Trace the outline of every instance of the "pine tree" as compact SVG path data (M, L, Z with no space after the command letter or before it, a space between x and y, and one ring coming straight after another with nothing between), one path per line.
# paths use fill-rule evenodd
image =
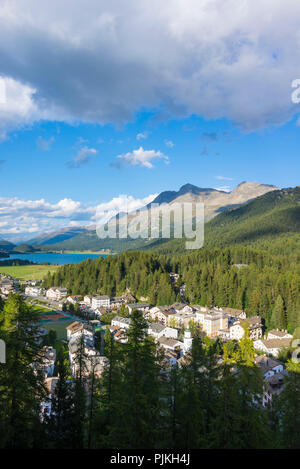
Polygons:
M280 404L280 409L281 433L282 447L289 449L300 449L300 436L299 432L300 418L300 364L289 361L287 364L288 375L285 379L283 391L281 393L279 398Z
M61 353L57 360L57 366L58 380L53 394L51 400L51 412L49 417L45 419L47 441L50 447L59 448L72 448L73 435L74 407L74 395L72 383L68 380L69 370L69 362L64 357L63 353Z
M39 371L42 355L38 329L36 325L36 315L25 303L22 297L18 295L10 295L3 308L3 319L1 323L0 332L1 339L6 342L6 364L0 364L0 388L1 392L0 411L0 447L8 447L12 448L21 447L26 448L35 446L42 430L40 418L41 403L46 397L43 374Z

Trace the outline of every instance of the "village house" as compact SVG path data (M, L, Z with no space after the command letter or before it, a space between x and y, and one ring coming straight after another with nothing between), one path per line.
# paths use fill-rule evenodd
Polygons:
M274 374L283 372L284 368L284 365L280 362L264 355L260 355L255 358L254 362L259 366L263 373L264 377L264 379L268 379L269 377L274 375Z
M291 338L283 338L281 339L261 339L254 341L254 348L274 357L278 357L280 350L284 348L288 348L291 344Z
M51 346L44 346L43 349L43 353L42 366L47 377L52 377L54 373L54 369L56 358L56 350Z
M177 339L170 338L162 336L157 339L157 343L165 349L167 350L171 350L176 352L180 355L183 349L183 342L182 342Z
M11 293L16 293L18 289L18 282L14 279L8 276L1 276L0 281L0 291L2 294L7 296L8 295Z
M174 313L183 313L191 314L194 312L193 307L187 304L183 303L175 303L170 306L170 310L173 311L174 311Z
M73 376L76 376L78 369L78 364L76 359L81 338L83 337L84 353L87 362L91 356L97 355L94 345L94 338L89 335L85 335L83 331L78 334L71 336L68 346L69 350L69 357L71 370Z
M121 306L126 304L126 297L124 294L123 296L115 297L111 298L110 307L112 309L116 309L121 307Z
M72 337L73 338L79 337L82 333L87 337L91 339L93 339L94 332L93 327L88 324L82 322L76 321L75 321L66 327L67 333L67 338L69 341Z
M126 333L126 329L115 326L116 327L112 332L113 335L115 340L123 344L128 342L128 337Z
M32 297L37 297L42 295L43 289L41 287L35 286L27 286L25 289L25 295Z
M151 308L148 314L149 319L151 319L164 325L167 325L169 316L174 315L174 312L169 310L171 309L167 306L158 306Z
M246 326L249 330L249 336L251 340L255 341L262 337L263 326L261 320L260 316L255 316L244 319L239 319L233 323L230 327L230 340L241 340L244 335Z
M209 309L207 308L201 307L197 309L195 314L196 322L200 325L203 332L209 337L216 337L219 335L219 331L228 329L228 317L226 313L224 313L222 309L216 308Z
M80 302L80 301L82 297L79 295L75 295L71 296L68 296L66 300L67 302L72 304L74 305Z
M85 295L83 299L83 301L87 306L91 306L92 304L93 295Z
M287 333L286 329L285 331L281 330L275 329L277 330L272 329L274 330L269 331L266 338L269 339L292 339L293 337L291 334Z
M62 287L53 287L49 289L48 289L46 293L46 297L50 300L55 301L59 301L63 298L67 296L67 289Z
M171 366L175 366L177 363L177 354L176 352L169 349L166 349L165 352L165 357L168 362L169 365Z
M150 323L148 329L148 334L152 336L156 339L163 336L166 337L177 339L178 337L178 330L158 323Z
M287 373L285 369L282 373L277 373L271 376L265 380L264 390L263 397L263 406L265 407L272 401L273 397L274 396L278 396L281 392L283 389L284 383L284 379Z
M95 309L93 312L96 317L100 319L102 315L107 313L107 309L102 307Z
M131 319L129 318L124 318L120 316L116 316L116 317L112 319L111 325L113 326L117 326L126 330L129 329L129 328L131 324Z
M41 407L41 412L40 417L42 421L47 417L50 417L52 408L51 403L52 397L55 391L55 389L59 379L59 377L49 377L45 379L45 384L48 391L48 399L42 402Z
M147 303L142 303L143 302L139 303L135 303L127 304L127 309L128 307L129 314L132 314L132 311L136 309L137 310L142 312L145 313L149 312L151 306Z
M189 326L190 321L194 321L196 324L196 314L189 312L185 312L181 311L183 312L178 312L168 316L168 318L167 322L169 326L178 328L185 327L185 328Z
M110 306L110 297L106 295L96 295L92 297L92 306L91 304L92 309L96 310L97 308L104 307L109 308Z

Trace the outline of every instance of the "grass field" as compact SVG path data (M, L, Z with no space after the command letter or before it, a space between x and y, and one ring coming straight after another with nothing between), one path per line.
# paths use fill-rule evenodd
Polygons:
M66 339L67 338L67 334L66 327L73 322L74 322L75 318L70 317L64 320L60 320L53 322L51 321L47 322L41 321L39 322L39 326L50 331L51 329L56 331L58 340ZM41 315L46 314L48 315L52 313L54 314L57 312L50 309L52 308L47 308L40 305L34 305L30 304L30 306L37 314Z
M74 319L69 319L65 320L48 323L42 323L42 322L39 324L41 327L50 331L51 329L56 331L58 340L66 339L67 338L67 334L66 327L73 322L74 322Z
M46 265L28 265L24 266L0 266L0 273L7 274L12 276L21 280L38 279L42 279L46 276L49 271L52 273L57 270L60 266Z

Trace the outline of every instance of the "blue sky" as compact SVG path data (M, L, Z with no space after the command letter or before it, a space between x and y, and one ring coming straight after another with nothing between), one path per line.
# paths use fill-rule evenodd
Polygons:
M295 186L299 181L300 168L299 157L300 130L295 119L281 126L245 133L225 119L208 121L196 116L164 122L154 122L149 114L142 114L119 130L112 125L79 124L75 126L53 122L38 123L27 129L14 132L1 145L1 159L5 160L1 168L1 197L15 197L34 200L44 198L53 203L64 198L71 198L86 204L108 201L118 194L128 194L139 198L166 190L176 190L182 185L188 182L201 187L224 187L228 191L244 180L272 184L282 187ZM162 152L169 160L161 158L153 159L151 169L138 164L134 166L125 163L118 166L121 160L118 156L133 152L141 147L146 151ZM86 148L97 151L77 166L69 167L80 151Z
M300 48L293 40L297 37L300 6L289 0L284 5L279 1L262 0L259 5L251 1L221 0L200 4L195 0L187 0L185 5L177 0L172 0L162 7L158 0L150 7L148 2L133 0L126 6L119 0L109 2L102 0L74 0L71 13L66 4L55 0L46 6L35 0L12 0L0 6L0 236L9 239L29 238L36 233L72 225L93 224L96 207L104 210L117 203L123 193L130 196L132 208L140 207L163 190L178 190L183 184L190 183L200 186L231 190L242 181L254 181L284 187L299 185L300 104L291 102L291 83L298 75Z

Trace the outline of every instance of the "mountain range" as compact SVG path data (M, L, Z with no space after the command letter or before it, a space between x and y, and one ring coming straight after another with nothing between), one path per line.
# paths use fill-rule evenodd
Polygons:
M276 237L289 232L300 233L300 188L280 189L274 186L252 182L243 182L230 192L209 188L201 188L187 183L177 191L165 191L158 195L151 203L172 205L176 203L189 202L203 202L205 206L205 246L217 246L240 243L251 243L263 238ZM177 239L161 239L157 240L149 239L99 239L96 234L95 226L67 228L42 235L26 242L23 252L30 250L88 250L110 249L116 252L132 249L156 249L169 251L173 249L181 250L183 240ZM21 246L14 247L9 242L6 249L17 251Z

